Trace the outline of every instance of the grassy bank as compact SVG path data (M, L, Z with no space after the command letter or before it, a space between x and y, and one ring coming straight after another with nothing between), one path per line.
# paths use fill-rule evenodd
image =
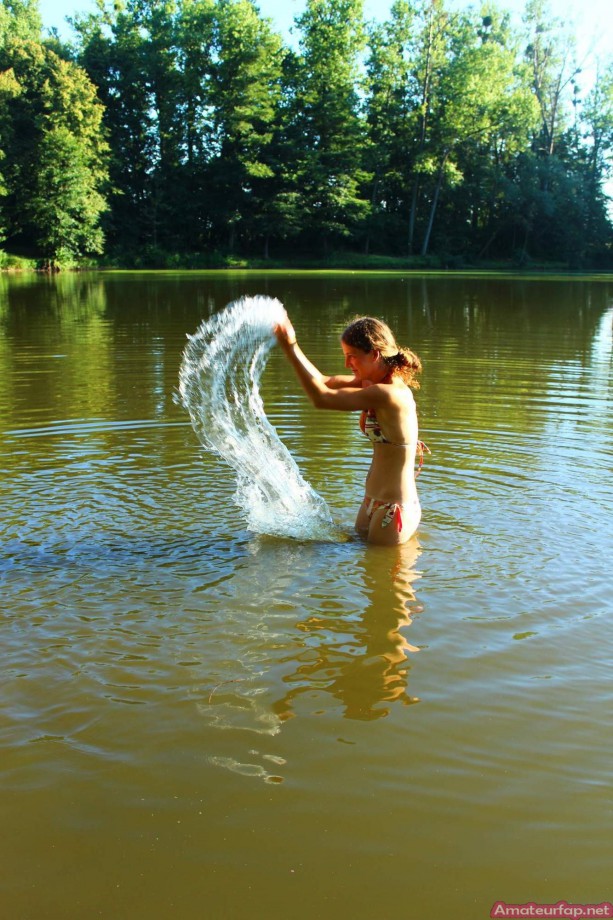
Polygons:
M28 258L18 255L5 252L0 249L0 271L7 272L22 272L27 271L29 272L38 270L38 260L34 258Z
M612 272L613 266L572 265L564 261L551 262L525 259L479 261L455 255L405 256L369 255L347 252L334 252L324 257L320 256L289 255L278 259L268 259L212 252L206 253L171 253L149 247L145 247L137 252L113 256L102 256L54 266L54 271L113 270L255 270L278 270L421 271L468 271L540 273L547 272ZM43 259L4 252L0 251L0 272L42 272L46 269Z

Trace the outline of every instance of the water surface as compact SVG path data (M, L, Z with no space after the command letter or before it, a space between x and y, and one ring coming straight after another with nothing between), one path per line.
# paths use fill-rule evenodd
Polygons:
M613 550L613 412L611 401L613 286L609 279L436 278L396 274L121 274L0 278L1 556L0 658L3 692L0 755L2 817L3 917L20 918L151 920L181 917L411 918L469 920L487 917L494 902L597 902L611 898L610 616L610 561ZM421 434L432 450L419 481L424 516L417 538L398 551L366 547L350 534L370 456L354 414L317 412L308 405L278 349L272 353L261 382L266 412L306 478L325 499L347 542L285 540L252 533L234 500L234 474L220 459L201 450L185 413L173 401L186 334L233 299L258 293L279 298L288 308L306 353L326 372L342 370L338 336L348 319L363 311L382 316L423 359L424 373L418 400Z

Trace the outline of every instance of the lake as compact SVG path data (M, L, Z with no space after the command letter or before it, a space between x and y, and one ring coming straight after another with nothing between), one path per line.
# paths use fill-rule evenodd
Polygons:
M335 273L118 273L0 277L1 578L0 648L3 700L0 736L2 916L12 920L247 918L477 920L489 917L494 903L598 903L611 899L611 646L613 523L612 278ZM325 499L344 540L286 540L251 532L234 500L234 473L217 457L201 450L185 411L173 401L186 335L229 302L247 293L278 297L288 309L305 352L324 372L343 372L339 333L356 313L380 315L423 360L422 386L416 395L421 435L430 448L418 484L424 514L417 536L402 548L367 547L351 533L371 454L353 413L318 412L309 406L278 347L272 350L261 384L266 412L308 482Z

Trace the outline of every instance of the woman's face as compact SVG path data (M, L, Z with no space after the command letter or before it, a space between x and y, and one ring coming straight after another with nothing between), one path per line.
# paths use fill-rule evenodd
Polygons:
M375 372L379 359L379 353L375 351L365 352L358 348L349 345L341 340L341 346L345 359L345 367L351 370L355 377L359 380L370 380Z

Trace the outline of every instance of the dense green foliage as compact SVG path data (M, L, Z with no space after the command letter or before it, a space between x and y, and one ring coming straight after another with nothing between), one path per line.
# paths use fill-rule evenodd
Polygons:
M50 264L101 252L121 265L213 265L222 253L281 259L322 259L328 254L415 257L453 266L489 259L524 265L534 258L572 267L613 265L613 236L605 191L613 143L613 67L601 68L592 89L584 95L571 41L540 0L528 0L522 28L512 28L508 14L490 4L453 14L442 0L395 0L386 23L365 23L361 0L309 0L294 29L295 47L288 47L251 0L97 0L97 12L74 19L74 45L43 37L35 0L1 0L0 13L0 225L5 248L37 253Z
M51 43L40 41L41 28L36 4L25 0L13 0L0 6L0 141L2 180L1 228L5 239L37 250L45 265L69 264L86 252L99 253L103 251L103 234L99 221L107 206L104 191L107 175L105 162L108 148L103 136L103 108L97 98L96 90L82 67L55 52Z

